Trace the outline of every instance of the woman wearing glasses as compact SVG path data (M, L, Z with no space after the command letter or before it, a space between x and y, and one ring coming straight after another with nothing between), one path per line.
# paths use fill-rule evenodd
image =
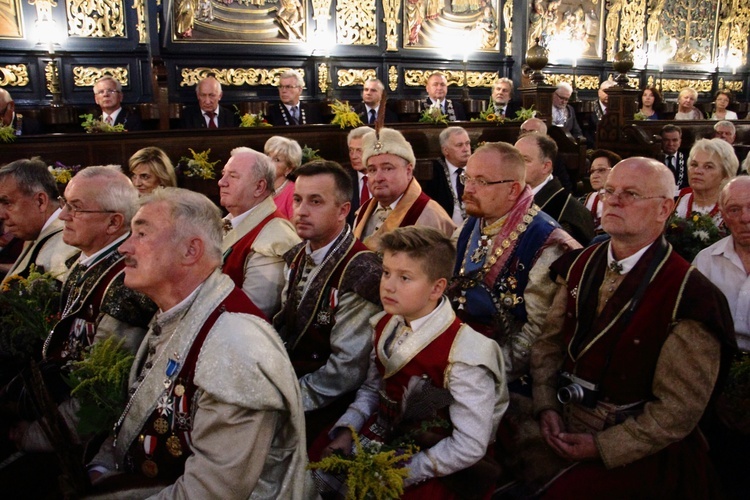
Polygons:
M600 198L599 192L604 186L611 170L622 158L610 150L600 149L593 152L591 156L591 164L589 172L589 176L592 192L582 197L580 200L591 213L594 221L595 233L598 235L604 232L601 225L601 221L603 204Z
M722 234L726 232L718 203L721 190L726 183L736 176L739 164L738 160L731 145L721 139L702 139L697 141L691 150L688 159L688 173L689 187L681 190L679 195L674 213L683 219L694 214L710 215Z

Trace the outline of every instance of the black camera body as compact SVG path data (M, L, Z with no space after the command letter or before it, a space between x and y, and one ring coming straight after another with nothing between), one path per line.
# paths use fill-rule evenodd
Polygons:
M599 400L599 386L566 372L561 372L559 387L557 394L558 401L565 405L573 403L579 404L590 408L594 408Z

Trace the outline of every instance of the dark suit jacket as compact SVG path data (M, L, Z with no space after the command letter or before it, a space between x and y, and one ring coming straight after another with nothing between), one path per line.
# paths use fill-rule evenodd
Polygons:
M577 120L575 110L571 105L567 105L568 117L564 124L562 128L567 131L575 138L583 136L583 134Z
M454 208L453 188L449 180L446 176L444 167L445 159L439 159L432 162L432 178L428 180L421 180L419 181L423 191L434 200L445 210L448 215L452 217Z
M506 118L511 120L516 118L516 112L520 110L522 108L521 107L517 102L511 101L506 105L505 116Z
M357 113L364 124L369 124L369 117L367 113L366 107L364 103L360 103L354 107L354 111ZM385 107L385 123L399 123L399 118L397 113Z
M268 113L267 120L271 125L276 126L295 125L295 124L286 106L279 101L268 106ZM299 105L302 112L300 117L301 121L300 125L307 124L319 124L323 123L318 106L308 103L300 101Z
M557 178L553 178L534 196L534 202L546 213L553 218L575 239L584 246L587 246L594 236L594 227L591 213L565 190Z
M118 125L122 124L127 131L139 131L144 129L140 115L136 112L125 107L122 107L113 125ZM97 118L97 119L102 120L103 116L101 112Z
M448 106L448 103L452 103L453 108L455 116L455 121L467 121L467 116L465 110L461 102L457 100L446 99L446 106ZM424 100L420 102L420 111L423 112L433 104L433 102L429 97Z
M599 100L597 99L594 106L594 111L588 115L588 119L586 124L587 128L585 136L587 140L588 145L593 148L595 144L596 134L598 127L600 121L604 114L604 110L602 108Z
M662 153L661 161L668 167L673 174L675 179L675 183L678 184L678 189L682 189L689 186L688 185L687 160L689 155L683 151L678 151L674 156L675 163L674 167L667 166L667 154Z
M360 206L360 190L358 174L355 170L351 168L347 168L347 172L349 173L352 183L353 189L353 194L351 200L351 208L349 213L347 216L347 221L353 228L355 217L355 213Z
M21 123L21 135L37 135L43 133L41 125L38 120L34 118L23 113L19 113L16 112L12 121L10 125L15 129L17 134L18 124L18 118L19 114L22 116Z
M206 121L199 106L195 105L193 106L187 106L183 109L180 128L185 129L190 129L207 128ZM226 107L220 106L220 110L218 116L218 128L231 128L239 126L239 120L236 114Z

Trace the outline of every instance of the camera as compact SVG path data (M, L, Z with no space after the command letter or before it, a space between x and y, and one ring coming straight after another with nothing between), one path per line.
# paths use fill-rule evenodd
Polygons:
M576 403L591 408L595 407L598 401L599 393L598 385L592 383L566 372L560 372L560 387L557 392L557 397L561 404L567 404Z

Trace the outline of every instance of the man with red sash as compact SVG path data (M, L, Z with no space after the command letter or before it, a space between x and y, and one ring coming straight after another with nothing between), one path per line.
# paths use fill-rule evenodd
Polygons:
M238 288L242 289L267 318L273 318L280 308L282 291L284 284L284 254L300 241L291 224L278 212L272 196L276 168L267 156L249 148L241 147L233 150L218 182L221 204L230 213L225 219L226 233L222 242L223 260L222 271L230 277Z
M219 210L203 195L182 189L165 188L144 197L132 223L132 236L119 247L125 258L125 285L151 296L159 309L135 358L130 377L130 397L115 425L113 436L103 443L88 472L98 491L127 489L131 497L175 498L269 498L296 499L304 496L306 462L303 421L298 385L282 343L269 324L258 317L262 314L230 278L217 270L221 262L222 225Z
M714 498L715 485L698 424L710 400L720 373L726 366L726 356L735 345L732 322L725 297L706 278L675 253L663 237L664 226L673 209L674 178L669 170L656 160L637 157L624 160L614 167L604 187L602 226L612 239L565 256L552 265L561 287L556 294L545 331L533 346L532 361L534 408L543 438L554 452L568 462L569 468L552 482L544 498L601 498L615 495L621 498Z
M385 235L381 241L384 257L380 293L385 311L371 319L374 329L373 348L366 382L357 393L355 401L337 422L330 434L332 439L324 454L338 450L346 454L351 453L352 437L349 425L366 440L389 444L409 433L421 448L406 464L408 472L403 499L488 498L493 489L497 468L494 461L486 457L499 422L508 404L508 394L502 355L498 345L459 320L443 294L455 260L455 250L450 240L434 229L411 226L397 229ZM448 425L438 425L440 418Z
M307 441L312 442L321 431L335 420L351 402L354 392L364 381L371 344L369 319L381 309L376 287L382 270L379 258L354 237L346 221L353 187L350 175L337 162L315 161L296 169L293 222L299 235L304 241L287 252L288 275L283 297L284 304L281 311L274 319L274 325L284 341L299 380L307 424Z
M413 225L433 227L450 237L456 228L451 218L440 205L424 193L418 182L413 176L413 171L416 160L411 146L399 131L387 128L383 128L377 132L368 133L363 138L363 146L362 161L366 167L369 188L372 198L360 207L355 219L354 236L362 241L368 248L377 251L379 241L382 235L398 227Z

